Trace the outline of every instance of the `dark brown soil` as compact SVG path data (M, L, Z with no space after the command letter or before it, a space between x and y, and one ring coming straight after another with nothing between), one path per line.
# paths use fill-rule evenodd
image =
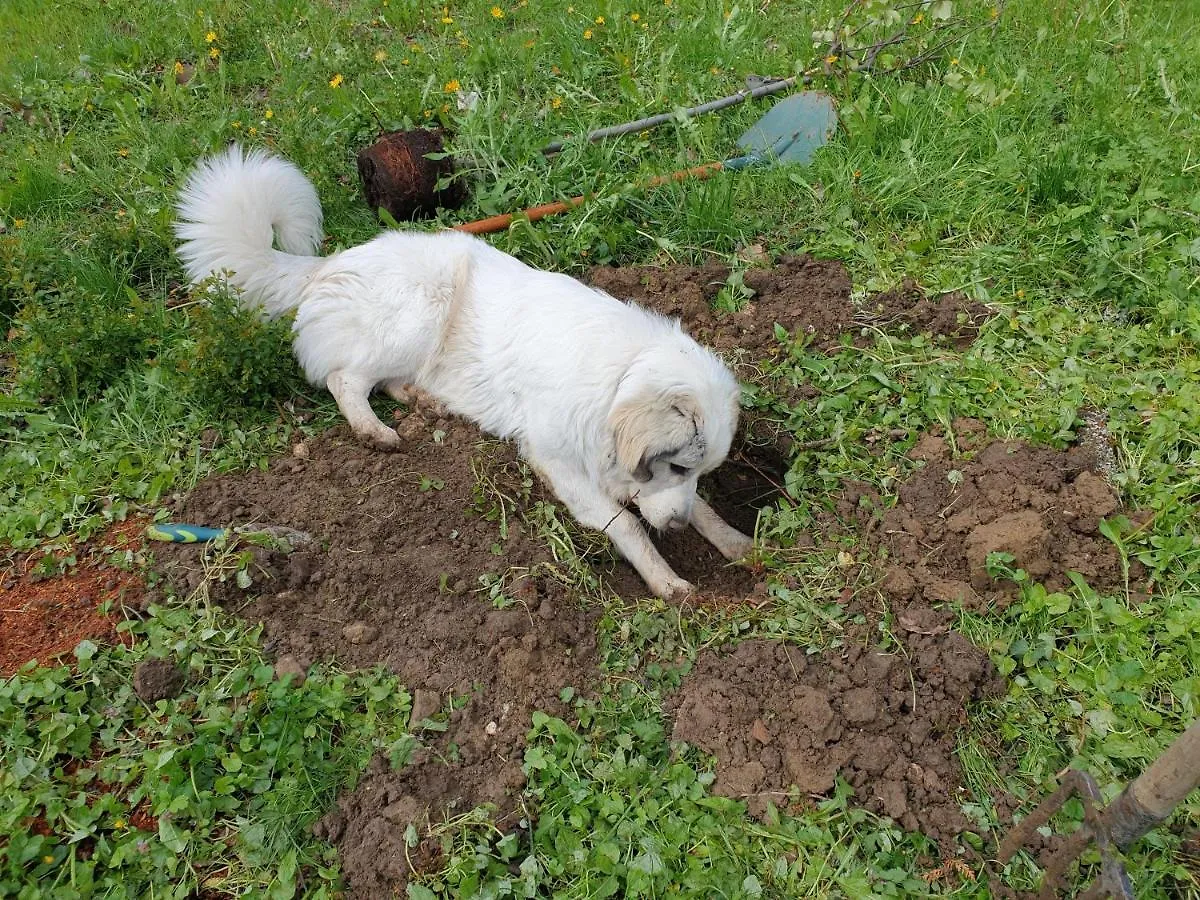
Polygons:
M875 295L868 301L863 312L885 331L932 335L945 340L962 350L974 341L981 327L993 314L985 304L972 301L961 292L951 292L930 297L923 292L913 280L907 278L899 288Z
M534 709L569 718L570 708L559 699L565 686L583 695L596 682L596 613L583 611L555 572L563 570L540 539L524 530L520 514L544 497L537 484L523 475L510 445L487 441L469 424L411 413L399 426L408 441L401 453L382 453L361 446L342 428L306 443L261 471L212 478L199 484L175 512L179 520L202 525L273 525L306 532L313 539L290 552L255 550L251 590L241 591L231 570L222 581L196 545L163 545L157 560L181 592L202 589L246 619L264 622L269 649L278 655L277 670L301 680L308 665L327 657L352 667L381 663L400 675L413 694L413 726L424 724L423 745L405 768L394 772L385 760L376 760L361 783L320 824L318 833L337 844L354 897L384 896L405 878L414 850L404 845L405 826L492 803L499 826L513 826L519 811L524 743ZM730 566L696 535L672 535L663 550L679 571L715 600L747 596L756 579L744 569ZM732 463L706 484L717 510L752 531L756 512L772 489L757 472L780 462L743 447L748 463ZM613 589L629 599L647 596L647 589L630 567L601 549L587 560ZM509 499L505 509L507 537L502 537L494 492L479 487L484 478ZM502 578L504 609L495 605L489 588Z
M969 345L991 313L986 306L971 301L959 291L928 298L910 279L894 290L875 295L860 310L851 299L851 279L839 262L818 260L806 254L780 258L773 268L751 268L744 273L744 285L755 293L740 311L727 313L714 311L713 305L731 270L717 261L698 267L685 266L595 267L588 275L589 282L621 299L634 301L669 316L680 318L695 339L731 357L749 356L748 363L774 354L778 346L775 334L777 324L795 339L807 339L819 350L832 351L842 344L843 334L860 347L871 340L858 333L865 324L900 334L922 333L961 347Z
M1118 586L1123 578L1120 557L1112 543L1100 534L1097 523L1119 511L1118 496L1097 469L1094 454L1082 446L1062 451L1015 442L988 442L982 424L963 419L955 423L955 440L964 455L956 459L945 436L926 434L909 453L926 464L900 490L897 505L885 510L871 490L851 487L839 502L839 513L844 519L856 522L869 543L886 554L884 591L897 601L935 604L952 602L980 612L1008 600L1012 585L997 582L988 575L986 561L993 550L1013 554L1013 564L1053 590L1070 587L1069 572L1079 573L1095 588ZM1135 561L1131 573L1136 579L1140 570Z
M960 809L963 800L962 773L954 754L956 730L966 722L966 703L1001 693L1002 687L985 653L942 625L927 621L905 636L904 654L884 654L860 646L810 657L800 648L756 639L739 644L731 653L704 651L674 700L674 740L685 741L717 757L715 793L747 801L751 813L762 816L769 801L782 809L830 794L838 776L854 787L857 801L869 810L891 817L907 830L919 830L949 848L969 826Z

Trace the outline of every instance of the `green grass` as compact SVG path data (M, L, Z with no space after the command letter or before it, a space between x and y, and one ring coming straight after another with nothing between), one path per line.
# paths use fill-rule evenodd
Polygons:
M457 131L455 147L475 160L469 219L590 191L597 199L573 214L497 235L492 242L535 264L575 273L596 262L727 260L748 243L843 259L862 293L914 276L930 290L962 288L1000 313L965 353L877 334L870 350L826 356L799 344L777 366L781 376L819 388L818 398L790 407L759 391L750 399L802 442L832 437L831 446L799 453L787 478L798 505L768 522L771 537L787 545L846 479L867 480L889 495L910 470L904 441L878 454L862 437L980 417L994 434L1062 446L1074 438L1082 408L1103 409L1117 443L1123 501L1155 513L1150 526L1116 539L1154 575L1155 594L1140 604L1081 586L1057 596L1029 584L1009 611L959 622L1011 678L1009 697L976 710L960 751L983 823L995 815L983 798L1001 789L1035 799L1070 762L1094 771L1109 795L1140 771L1196 713L1200 694L1200 294L1200 1L1084 4L1009 0L993 24L991 2L953 4L973 29L912 72L817 78L839 101L844 129L808 168L754 170L639 194L637 179L726 156L765 103L543 158L537 149L552 139L734 91L746 74L790 74L820 61L812 34L838 20L840 3L505 4L384 0L159 3L8 0L0 9L7 50L0 66L0 240L0 324L5 392L0 398L0 541L16 549L89 533L134 508L155 507L211 472L263 464L295 431L334 421L330 400L314 391L303 421L287 403L304 392L280 331L258 327L226 306L188 301L170 231L172 195L192 160L232 139L276 148L299 163L319 187L333 248L355 244L380 230L358 197L353 154L379 130L441 121ZM35 897L185 891L216 872L225 887L285 897L300 866L310 895L333 889L333 858L284 822L309 818L363 762L353 747L394 742L404 703L382 697L382 676L321 675L292 693L261 683L259 643L214 612L184 604L132 628L148 640L132 649L88 648L79 668L30 671L0 687L1 785L5 810L43 808L55 833L39 840L20 833L21 811L0 817L0 891ZM725 896L918 895L932 865L923 841L852 808L842 793L809 815L758 827L707 790L706 760L670 755L657 703L678 678L675 662L720 639L756 632L831 647L844 624L833 601L845 581L827 552L787 554L799 584L764 615L683 616L656 604L609 608L601 635L614 676L648 665L644 690L616 677L577 731L539 720L526 766L541 813L527 842L499 839L480 827L447 829L448 867L424 886L464 896L474 884L492 896L543 893ZM203 710L264 708L254 739L221 724L202 753L186 741L179 712L140 709L122 686L138 656L183 641ZM177 803L183 824L143 855L111 827L116 794L82 790L63 761L87 757L95 737L105 753L92 777L141 787L159 814ZM1139 896L1198 896L1200 878L1179 853L1180 821L1200 815L1194 796L1172 826L1147 837L1129 857ZM320 783L256 792L251 781L201 799L182 782L209 778L236 747L247 772L313 770ZM571 529L546 512L538 527L568 549ZM458 112L454 83L481 96L474 112ZM1003 876L1019 887L1037 876L1021 859ZM96 843L85 865L69 849L78 835ZM308 716L322 741L300 740L292 725ZM153 747L133 743L130 728L151 729ZM880 34L867 20L874 4L847 20ZM196 69L185 85L174 78L176 62ZM984 887L962 883L961 896L986 896Z

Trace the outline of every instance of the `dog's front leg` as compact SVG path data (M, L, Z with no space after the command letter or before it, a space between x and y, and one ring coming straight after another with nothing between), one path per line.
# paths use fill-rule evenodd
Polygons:
M540 460L536 463L530 461L534 469L550 486L569 511L582 525L604 531L611 539L619 552L635 569L655 595L667 600L687 594L694 589L691 584L677 575L651 542L645 530L635 515L589 484L580 484L579 476L565 464Z
M691 522L694 528L726 558L732 561L740 560L750 552L753 547L753 540L724 521L707 502L698 496L694 500Z
M623 557L634 567L656 596L668 600L692 592L694 587L675 573L650 540L644 528L630 510L614 505L615 518L610 518L608 526L605 530Z

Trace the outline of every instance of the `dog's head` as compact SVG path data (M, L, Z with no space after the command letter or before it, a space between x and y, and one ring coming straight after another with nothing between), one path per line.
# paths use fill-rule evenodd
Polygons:
M634 499L646 520L656 529L679 528L690 522L699 477L721 465L727 454L737 425L739 386L730 372L715 355L686 339L676 345L642 354L622 377L609 417L618 478L624 481L622 493Z

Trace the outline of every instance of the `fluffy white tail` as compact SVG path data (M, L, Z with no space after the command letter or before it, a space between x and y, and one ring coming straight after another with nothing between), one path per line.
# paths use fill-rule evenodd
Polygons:
M199 161L179 194L175 232L181 243L177 251L194 283L216 273L231 272L230 282L242 290L245 300L261 306L266 316L275 317L299 304L302 291L321 261L315 257L322 239L322 212L315 188L295 165L257 149L246 154L235 144L226 151ZM283 252L272 248L276 240Z

